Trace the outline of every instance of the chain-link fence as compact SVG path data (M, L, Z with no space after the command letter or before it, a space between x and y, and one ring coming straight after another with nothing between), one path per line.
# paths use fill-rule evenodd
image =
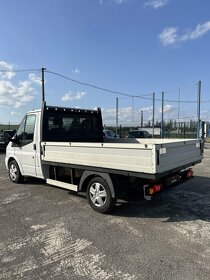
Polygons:
M144 122L143 126L135 125L127 126L123 125L119 125L118 129L116 129L116 125L115 124L111 125L104 125L104 128L109 129L114 131L122 138L126 137L130 131L135 130L140 130L149 132L154 138L161 138L161 136L164 138L170 138L189 139L193 139L197 138L198 121L191 120L188 122L178 122L175 120L171 120L169 121L165 121L164 124L164 132L165 133L161 134L161 123L156 122L156 123L153 129L152 122L148 121L149 122ZM201 122L200 124L200 128L199 137L204 138L210 137L210 125L209 123Z
M201 81L187 86L178 88L174 90L167 90L163 92L155 93L146 95L116 98L116 123L113 122L114 112L114 108L112 114L112 122L107 117L110 113L105 111L103 117L105 126L112 128L120 135L124 137L129 130L133 129L146 128L150 133L156 137L179 138L194 138L201 137L202 122L201 105L201 85Z

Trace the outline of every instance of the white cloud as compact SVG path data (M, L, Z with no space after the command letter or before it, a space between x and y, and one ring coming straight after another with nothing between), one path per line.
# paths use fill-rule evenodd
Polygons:
M77 68L75 68L71 71L75 74L80 74L80 70Z
M0 107L7 107L18 108L22 106L23 106L34 99L37 92L37 85L41 86L40 85L40 81L38 77L31 73L29 74L27 79L25 80L21 80L17 82L16 82L11 79L15 77L14 73L13 72L11 76L11 72L1 72L3 73L0 77ZM6 70L13 70L13 66L12 65L2 61L0 63L1 70L3 67L8 69ZM13 111L11 111L11 115L15 115L13 113Z
M127 122L131 122L132 118L132 107L126 107L122 108L119 108L118 114L119 112L119 118L120 122L124 122L123 123ZM114 108L110 108L106 109L102 109L103 121L105 122L114 123L116 120L116 109Z
M174 111L175 109L176 108L171 105L168 104L164 106L163 111L165 113L170 113Z
M205 110L201 111L201 118L204 122L205 121L209 122L210 116L210 110Z
M160 42L164 45L162 46L174 45L190 40L194 40L199 38L206 34L206 33L210 31L210 21L207 22L202 24L198 24L194 30L189 30L191 29L185 30L182 34L178 34L178 27L170 27L164 28L160 35L159 36Z
M115 0L113 1L118 4L122 4L127 1L124 0Z
M148 112L152 112L153 108L152 106L148 106L150 107L145 107L140 109L140 111Z
M141 111L143 111L143 117L144 123L148 122L149 120L152 121L153 115L153 107L151 106L140 108L133 109L130 105L129 107L127 107L119 108L119 113L118 118L119 124L126 125L140 125L141 121ZM116 119L116 109L114 108L110 108L106 109L102 109L103 121L105 125L115 125ZM177 108L172 105L168 104L167 103L164 107L164 117L165 119L176 118L176 112ZM155 111L155 121L160 120L161 118L162 107L157 107Z
M34 99L34 95L36 92L32 85L30 81L20 81L17 86L10 81L1 80L0 83L0 106L2 106L18 108L24 105L30 101Z
M119 124L126 125L133 125L133 123L137 125L140 125L141 119L141 111L143 111L143 116L144 120L152 120L152 114L153 110L152 106L144 107L145 108L134 109L134 111L133 112L133 107L129 106L127 107L125 107L119 108L118 115ZM116 109L114 108L108 109L102 109L103 120L104 124L109 124L114 125L116 121Z
M11 116L19 116L21 114L19 112L13 111L9 114L11 114Z
M161 42L164 46L175 44L177 42L178 38L177 32L178 28L170 27L166 28L165 28L159 36L159 38Z
M143 118L147 120L152 120L153 116L153 106L147 106L149 107L145 107L138 109L138 117L139 115L138 119L142 118L140 117L141 115L141 111L143 111Z
M132 120L133 114L134 113L136 112L133 112L133 108L129 106L129 107L120 108L119 111L119 116L120 120L124 121L124 122L128 121L128 122Z
M188 36L184 39L186 40L191 39L193 39L191 40L196 39L202 36L208 32L209 30L210 32L210 21L207 22L203 24L198 24L195 29L194 31L188 33Z
M134 109L130 106L126 107L119 108L118 113L118 118L119 124L126 125L134 125L132 124L140 125L141 115L141 110L143 109ZM116 110L115 108L111 108L105 109L104 108L100 111L102 111L103 121L105 125L114 125L116 121ZM152 110L150 113L150 109L148 106L148 111L145 111L144 114L144 118L148 120L148 119L152 119Z
M33 83L39 85L40 87L42 83L41 78L36 76L35 74L31 73L28 75L29 78Z
M13 65L8 63L4 61L0 61L0 70L4 70L6 72L0 72L0 78L4 79L8 79L8 80L12 79L15 75L15 73L13 72L9 72L10 71L14 70L13 67ZM5 70L10 70L7 72L8 71Z
M61 101L68 101L79 100L85 96L86 94L86 92L78 92L75 94L74 94L70 92L70 93L65 94L61 99Z
M147 7L152 7L150 8L156 9L160 8L168 4L169 0L150 0L144 3L144 5L145 9Z
M133 1L131 0L100 0L97 2L101 5L105 5L103 4L111 5L109 4L114 3L120 5L130 1Z

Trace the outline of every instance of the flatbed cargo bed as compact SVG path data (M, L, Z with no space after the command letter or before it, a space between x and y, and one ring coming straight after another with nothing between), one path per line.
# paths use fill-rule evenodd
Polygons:
M170 171L183 169L201 161L202 159L202 144L200 140L154 139L115 139L102 143L56 142L42 142L42 149L43 153L42 158L43 163L51 163L66 164L84 167L103 169L109 169L111 173L118 171L129 173L134 173L138 177L148 177L147 174L157 176L150 176L155 178L159 175Z

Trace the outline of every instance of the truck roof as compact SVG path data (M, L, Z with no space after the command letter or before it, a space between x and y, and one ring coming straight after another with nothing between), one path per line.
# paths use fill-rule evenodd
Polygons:
M27 114L36 113L41 112L41 109L35 109L37 110L28 111Z

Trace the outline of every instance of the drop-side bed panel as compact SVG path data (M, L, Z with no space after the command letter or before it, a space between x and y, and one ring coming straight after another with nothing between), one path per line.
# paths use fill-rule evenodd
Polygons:
M47 142L42 144L43 148L42 149L43 151L42 160L49 162L53 162L87 166L117 170L146 173L155 174L155 155L153 149L153 145L148 145L145 149L145 145L139 144L127 144L119 143L121 144L111 143L63 143Z
M115 141L106 143L83 143L73 142L69 143L65 142L42 142L42 152L43 150L42 161L51 162L83 166L125 171L130 172L137 172L147 174L160 174L168 171L175 170L184 166L187 167L199 162L202 160L201 144L200 140L176 140L172 139L171 141L167 139L135 139L135 143L126 139L124 144L121 138L119 142Z
M165 172L169 170L172 170L180 166L189 165L189 166L201 161L203 157L202 152L202 147L200 141L201 140L190 140L188 141L182 141L171 143L167 143L163 144L158 148L157 146L157 151L159 148L159 165L157 165L157 173L161 173Z

